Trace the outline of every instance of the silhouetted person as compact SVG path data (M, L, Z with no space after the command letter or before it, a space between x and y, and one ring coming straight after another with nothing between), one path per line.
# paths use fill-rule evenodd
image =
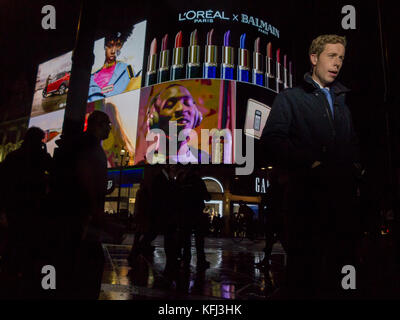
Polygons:
M276 167L271 171L270 180L270 185L266 193L262 198L262 210L264 217L265 246L264 250L265 254L263 260L256 264L256 266L266 268L266 272L270 269L269 261L271 257L273 246L279 240L286 251L286 237L284 220L287 215L287 200L286 196L287 190L287 174Z
M219 237L222 229L223 229L223 218L218 214L216 214L213 219L212 221L212 225L214 230L214 235L217 237Z
M152 205L152 209L156 217L156 224L160 233L164 234L164 247L166 258L166 264L164 270L164 274L167 280L171 281L176 278L178 267L178 219L180 207L179 201L181 201L179 190L175 179L176 177L176 165L163 165L161 169L155 176L151 185Z
M59 290L63 293L62 298L70 298L97 299L99 295L104 262L103 252L100 240L100 236L104 227L104 204L107 187L107 159L100 142L107 138L111 129L111 123L107 115L100 111L94 111L88 116L87 130L73 139L65 140L59 143L60 147L56 157L57 168L53 183L53 201L54 210L58 210L60 215L59 226L60 230L58 259L59 277Z
M204 239L209 229L208 215L204 214L203 211L205 207L204 201L209 201L211 197L207 190L206 186L199 174L197 168L189 167L185 171L180 182L180 185L182 189L182 203L183 205L181 213L181 229L183 252L183 264L187 269L190 265L191 257L191 236L194 231L197 260L196 269L207 269L210 263L206 260L204 248Z
M243 201L242 200L239 202L239 206L240 204L238 215L243 218L242 222L245 224L246 230L246 236L250 238L251 240L254 236L255 238L254 229L254 224L253 219L254 213L252 209Z
M141 254L147 255L153 253L153 248L150 243L157 237L158 232L155 219L155 215L152 209L151 200L151 194L149 188L145 185L144 181L142 181L136 195L135 207L134 212L134 218L133 216L135 227L134 236L134 240L130 254L128 258L130 265L133 265L137 257Z
M304 80L299 86L285 90L277 96L264 129L262 139L269 155L273 156L274 163L288 170L288 192L287 201L289 205L287 218L288 244L288 284L292 297L302 298L313 297L335 297L351 294L353 290L345 290L341 287L342 267L346 265L355 265L355 248L359 233L359 217L354 207L356 191L356 176L359 172L358 157L358 141L353 127L351 115L344 97L349 90L336 80L342 66L345 54L346 38L335 35L322 35L313 40L309 50L309 57L313 72L305 74Z
M8 229L7 236L7 244L4 250L2 265L2 269L12 277L16 275L20 279L21 288L20 297L31 298L33 286L37 289L40 284L35 282L35 274L40 274L40 270L35 269L40 248L41 224L42 218L41 214L48 189L48 175L52 168L52 158L47 152L43 140L45 136L44 131L36 127L30 127L27 132L20 148L8 154L4 161L0 165L0 175L2 179L0 195L0 209Z

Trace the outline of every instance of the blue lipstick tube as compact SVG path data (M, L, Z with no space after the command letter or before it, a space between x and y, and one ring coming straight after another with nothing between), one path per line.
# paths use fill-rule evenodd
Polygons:
M221 74L221 78L224 79L230 80L234 80L234 62L233 64L234 58L234 51L233 47L227 46L223 46L222 49L222 57Z
M213 45L206 45L205 48L205 61L203 67L203 77L206 78L216 78L217 76L217 46Z
M239 48L238 53L239 56L238 63L237 77L238 81L246 82L250 82L250 66L249 68L250 62L249 52L247 49L243 49Z

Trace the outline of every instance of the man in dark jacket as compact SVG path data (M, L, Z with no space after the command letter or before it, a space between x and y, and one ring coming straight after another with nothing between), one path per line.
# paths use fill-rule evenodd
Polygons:
M265 149L276 165L285 168L289 173L288 192L289 210L287 220L288 244L288 291L296 297L307 297L336 296L345 292L341 286L341 279L345 276L341 273L343 265L355 265L354 256L359 220L353 207L355 192L355 175L359 167L358 160L358 141L354 131L350 112L345 102L345 95L349 90L336 80L343 63L346 43L345 38L335 35L323 35L314 39L310 47L309 55L313 73L306 73L303 82L300 86L284 91L276 97L262 136Z
M191 238L192 232L194 230L197 261L196 267L198 271L207 269L211 264L206 259L204 245L205 239L209 226L208 215L204 214L205 205L204 201L210 201L211 197L204 182L200 175L197 167L189 167L184 169L182 176L178 181L180 183L182 195L182 204L180 224L181 239L181 243L183 250L183 265L186 270L190 267L191 255Z
M48 189L48 175L53 166L51 157L48 153L43 142L45 135L44 131L36 127L30 127L27 132L20 148L8 154L6 158L0 165L0 175L2 182L0 189L0 216L3 217L7 232L7 239L1 269L7 273L13 279L12 274L17 275L21 285L19 295L13 297L13 289L1 284L0 288L6 289L7 298L33 298L38 291L40 270L37 266L42 262L39 258L43 252L42 236L46 219L42 216L42 212Z
M97 110L91 113L88 119L87 131L59 144L58 154L55 158L57 168L54 175L52 199L54 208L56 208L59 215L59 227L58 234L59 248L57 253L56 266L58 277L58 290L62 298L85 299L97 299L100 292L104 261L103 250L101 244L101 235L106 226L104 218L104 205L107 186L107 160L100 141L107 139L111 129L111 123L107 114Z
M178 223L180 206L179 202L181 199L180 191L176 181L177 170L176 165L163 165L159 171L156 167L157 172L151 182L151 187L150 191L151 195L151 199L156 199L150 203L151 208L150 209L151 213L154 217L154 225L156 233L162 233L164 236L164 248L166 259L166 264L164 270L164 274L167 281L171 284L177 274L178 264Z

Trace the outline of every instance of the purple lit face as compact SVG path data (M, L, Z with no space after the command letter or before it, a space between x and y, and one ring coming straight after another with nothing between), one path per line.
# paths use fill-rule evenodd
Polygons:
M159 122L161 128L168 128L168 121L176 121L178 130L179 132L183 129L193 129L195 126L196 109L196 105L189 91L185 87L181 86L173 86L161 93L160 98L161 101L159 114L160 116Z

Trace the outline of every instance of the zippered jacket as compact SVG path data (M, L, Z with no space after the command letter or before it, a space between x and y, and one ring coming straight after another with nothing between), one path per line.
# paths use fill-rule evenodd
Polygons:
M275 98L269 117L264 128L261 141L263 146L264 157L273 161L277 165L291 169L310 168L316 160L328 166L350 166L359 161L358 141L353 126L351 114L345 100L345 95L350 90L337 81L333 82L330 89L334 107L334 116L332 113L327 98L320 88L312 79L310 73L306 73L302 84L294 88L286 89Z

